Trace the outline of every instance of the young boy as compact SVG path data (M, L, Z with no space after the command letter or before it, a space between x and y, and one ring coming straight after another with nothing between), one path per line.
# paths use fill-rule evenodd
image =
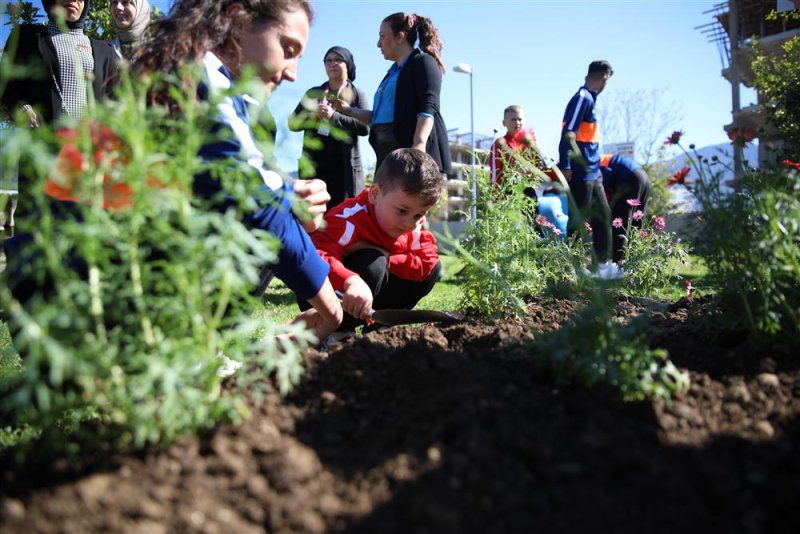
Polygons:
M492 160L491 179L498 187L502 187L504 170L513 161L509 152L522 152L526 150L532 150L536 143L536 138L532 131L523 131L524 117L524 112L521 106L512 105L505 108L502 123L507 130L504 136L496 140L492 147Z
M312 239L320 255L330 266L329 278L335 290L342 292L342 306L346 314L340 330L352 330L363 321L369 321L371 309L412 309L420 299L429 293L439 278L441 269L435 237L424 227L427 212L440 200L444 183L435 161L423 151L406 148L394 150L386 157L376 172L374 183L354 198L346 200L325 214L326 226L312 234Z

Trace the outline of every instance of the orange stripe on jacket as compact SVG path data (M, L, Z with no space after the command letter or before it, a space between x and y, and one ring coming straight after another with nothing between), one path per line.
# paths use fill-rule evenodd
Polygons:
M602 154L600 160L599 165L602 167L608 167L611 159L614 156L611 154Z
M579 127L578 131L576 133L576 141L587 143L599 143L601 139L598 127L598 123L594 123L582 122Z

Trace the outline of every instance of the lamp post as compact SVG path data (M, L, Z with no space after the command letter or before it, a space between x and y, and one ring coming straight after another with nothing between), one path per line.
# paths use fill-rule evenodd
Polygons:
M475 221L477 213L477 183L476 168L475 147L474 114L473 85L473 69L468 63L460 63L453 68L454 72L460 73L469 74L470 84L470 121L471 143L471 155L470 159L471 169L471 178L472 182L470 186L471 196L471 217Z

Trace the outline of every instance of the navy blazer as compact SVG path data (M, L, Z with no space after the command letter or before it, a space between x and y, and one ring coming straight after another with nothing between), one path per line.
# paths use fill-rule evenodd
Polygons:
M426 151L436 162L441 172L451 174L451 156L446 127L440 112L440 95L442 76L439 66L434 58L416 48L411 54L399 74L396 87L393 132L401 147L412 147L418 114L425 112L433 116L434 124L426 146Z

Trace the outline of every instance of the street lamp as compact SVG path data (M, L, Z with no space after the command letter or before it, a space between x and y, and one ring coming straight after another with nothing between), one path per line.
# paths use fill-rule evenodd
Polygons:
M473 69L468 63L460 63L453 68L454 72L460 73L469 74L470 84L470 115L471 147L471 174L472 181L470 189L471 193L471 216L474 221L477 217L477 178L476 174L475 143L474 118L473 83Z

